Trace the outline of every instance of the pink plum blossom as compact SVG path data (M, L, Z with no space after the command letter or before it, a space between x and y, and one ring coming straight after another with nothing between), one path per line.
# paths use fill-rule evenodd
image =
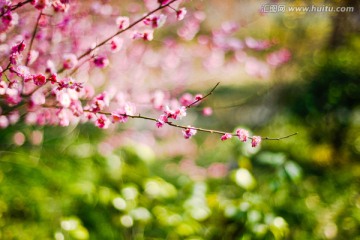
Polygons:
M64 109L59 109L56 113L57 118L58 116L59 121L59 125L62 126L68 126L70 123L70 119L68 114L66 110Z
M134 32L132 37L134 40L138 39L142 39L146 41L150 41L153 40L153 30L146 30L142 32Z
M41 10L42 10L49 5L49 0L37 0L33 1L33 3L36 9Z
M291 54L289 50L285 49L280 49L279 51L273 52L268 55L266 59L268 64L269 64L276 67L283 64L287 62L291 59Z
M6 92L8 86L6 82L1 80L0 81L0 95L4 95Z
M64 1L60 0L55 0L52 2L52 6L55 12L67 12L69 8L69 4Z
M221 141L224 141L233 137L232 136L230 133L225 133L225 134L221 136Z
M236 134L240 140L240 141L245 142L246 142L248 137L249 137L249 134L247 130L243 129L237 129L236 132Z
M189 139L197 133L197 130L193 128L190 126L189 125L186 129L182 130L183 135L185 139Z
M78 64L78 60L76 56L74 54L68 53L69 54L64 54L63 57L63 67L66 69L72 69Z
M167 114L163 114L157 119L156 126L159 128L161 128L164 124L168 122L168 119Z
M127 122L128 118L128 116L132 116L135 112L135 107L131 104L125 104L125 106L111 113L113 123L118 122L124 123Z
M184 106L187 106L194 102L193 96L189 93L186 93L182 95L179 101L180 101L180 104Z
M252 139L252 147L254 147L258 146L261 142L261 140L262 140L260 136L253 136Z
M100 128L107 129L109 126L111 122L106 116L107 115L101 114L99 114L95 122L95 125Z
M205 107L204 109L203 107L202 114L205 116L211 116L213 112L212 108L210 107Z
M177 18L177 20L181 21L182 20L183 20L187 12L186 8L179 8L181 9L177 10L176 14Z
M145 20L143 22L144 24L152 27L153 28L158 28L164 25L164 24L166 20L166 16L162 14L158 15L160 16L152 16L145 18Z
M128 17L123 16L119 16L116 20L116 23L119 29L122 30L123 30L129 27L130 22Z
M46 82L46 77L44 75L40 74L36 75L33 77L34 84L38 86L41 86L45 84Z
M99 56L95 57L93 61L95 65L96 66L100 68L102 68L106 67L109 63L109 61L106 57L102 56Z
M7 117L3 115L1 115L0 118L0 128L4 128L8 127L9 123L9 121Z
M170 2L172 1L170 0L158 0L158 1L161 5L165 5L169 3Z
M110 42L110 48L111 52L115 53L116 52L120 51L123 45L123 41L124 42L122 38L116 37L114 37Z

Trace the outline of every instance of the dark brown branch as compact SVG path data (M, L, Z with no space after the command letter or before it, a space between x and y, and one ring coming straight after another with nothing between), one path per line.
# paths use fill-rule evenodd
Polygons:
M31 39L30 41L29 48L27 56L25 65L27 66L29 63L31 51L33 44L35 38L39 23L40 19L42 15L42 12L40 12L37 19L35 26L33 30Z
M13 11L16 10L16 9L21 7L25 5L26 4L31 2L31 0L27 0L23 2L20 2L10 7L9 11ZM2 13L1 12L0 17L1 17L5 15L8 11L6 11Z
M220 83L219 81L213 88L210 92L201 98L186 106L186 108L190 108L197 103L203 100L212 94L216 88L217 88Z

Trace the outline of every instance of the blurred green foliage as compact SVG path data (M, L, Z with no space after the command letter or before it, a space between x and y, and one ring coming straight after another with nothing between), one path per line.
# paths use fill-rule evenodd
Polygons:
M320 22L318 27L327 26L326 31L313 35L318 28L304 24L310 18L296 16L277 20L281 26L273 30L276 36L286 38L294 53L294 62L275 73L286 80L276 79L275 84L267 82L258 82L239 87L220 87L208 101L213 104L215 113L211 118L198 117L198 125L232 131L240 122L259 135L282 136L294 132L300 132L298 136L278 142L263 142L261 149L254 149L234 139L221 143L211 135L198 134L195 139L198 155L192 157L195 165L181 170L184 156L157 156L149 146L137 144L128 144L107 154L101 154L100 146L107 133L87 124L75 128L35 128L20 123L0 131L0 239L54 239L58 240L85 239L243 239L360 239L360 124L359 104L360 88L360 38L355 34L349 35L340 46L319 49L331 26L328 20ZM218 177L209 175L210 167L219 162L225 167L225 175ZM14 143L14 136L17 132L23 134L26 140L20 148ZM200 177L192 171L194 166L200 169ZM43 139L39 144L35 136L40 134ZM215 168L215 173L221 172L221 168ZM280 30L286 27L289 33Z

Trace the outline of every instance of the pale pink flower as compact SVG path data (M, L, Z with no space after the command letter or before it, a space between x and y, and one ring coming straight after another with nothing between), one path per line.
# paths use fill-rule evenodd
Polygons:
M69 107L71 103L71 99L69 94L65 91L59 91L61 92L57 92L56 97L57 101L61 104L62 107L67 108Z
M109 61L106 57L102 56L98 56L96 57L95 57L93 61L95 65L96 66L100 68L105 68L107 65L108 67Z
M187 112L186 114L186 107L184 106L182 106L176 110L175 113L175 118L176 120L181 119L186 116Z
M111 113L113 123L118 122L124 123L127 122L128 118L128 116L132 116L135 112L135 106L131 104L127 103L124 107L120 108L117 110Z
M237 129L236 131L236 135L239 137L240 141L245 142L246 142L248 137L249 137L249 132L247 130L243 129Z
M261 140L262 140L260 136L253 136L252 139L252 147L254 147L258 146L261 142Z
M13 88L9 88L9 86L6 91L6 100L9 105L13 106L19 104L21 102L22 98L21 98L19 90Z
M171 118L176 119L176 116L175 111L171 110L168 105L167 107L166 105L164 112L167 117L167 118Z
M43 10L45 8L49 5L49 0L36 0L34 4L35 8L39 10Z
M110 42L110 48L111 52L115 53L116 52L120 51L123 45L123 41L124 42L122 38L116 37L114 37Z
M245 65L245 69L246 73L252 76L254 76L265 79L269 77L270 73L270 70L268 64L253 57L250 57L246 59Z
M165 5L169 3L170 2L172 1L170 0L158 0L158 1L161 5Z
M276 67L287 62L291 59L291 54L289 50L285 49L280 49L279 51L273 52L268 55L266 59L267 63L271 65Z
M181 9L177 10L176 14L177 16L177 20L181 21L182 20L183 20L187 12L186 8L179 8Z
M166 16L162 14L158 15L160 16L152 16L145 18L143 22L144 24L152 27L153 28L158 28L162 26L163 26L166 21Z
M67 112L65 109L60 109L60 110L56 112L56 116L58 117L60 127L61 126L68 126L70 124L70 120Z
M132 36L132 39L136 40L137 39L142 39L146 41L150 41L153 40L153 30L146 30L142 32L139 32L135 31Z
M70 54L64 54L63 57L63 67L66 69L72 69L78 64L78 60L76 56L74 54L68 53Z
M29 54L27 59L28 63L28 65L30 65L36 61L39 56L39 52L35 50L31 50Z
M225 133L225 134L221 136L221 141L224 141L233 137L232 136L230 133Z
M162 110L164 106L165 98L166 98L165 93L159 90L157 90L157 91L153 93L153 95L151 99L151 103L152 103L154 108L158 110Z
M31 102L35 105L40 105L44 104L46 99L45 100L45 96L43 92L41 91L36 91L36 92L32 94L30 100L31 98Z
M209 177L216 178L220 178L225 177L228 171L228 170L227 166L223 163L213 163L208 167L207 172Z
M186 93L184 94L183 94L179 100L181 105L186 106L190 105L193 101L193 97L190 93Z
M64 12L68 11L69 7L69 4L64 2L65 1L58 0L56 0L52 2L52 6L55 12Z
M46 124L47 116L46 111L39 111L41 112L37 112L36 119L36 124L42 126ZM63 126L67 126L68 124L66 125L60 125Z
M108 107L110 103L110 99L107 92L103 92L103 93L97 95L93 100L91 106L91 111L95 113L100 111L104 109L106 107Z
M116 23L119 29L122 30L123 30L129 27L130 22L128 17L120 16L116 19Z
M210 107L205 107L204 109L203 107L202 114L205 116L211 116L213 112L212 108Z
M112 122L114 123L118 122L123 123L127 122L128 118L128 117L122 110L118 110L111 113L112 118Z
M159 119L156 123L156 126L159 128L163 127L164 123L159 121Z
M21 53L23 50L24 52L24 50L26 46L24 43L24 41L21 41L21 42L13 46L12 45L11 51L10 53L12 54L17 53Z
M8 11L1 17L0 22L1 22L0 27L0 33L1 33L5 32L9 30L13 27L17 25L18 25L19 21L19 15L13 11Z
M4 81L0 80L0 95L4 95L5 94L8 87L7 83Z
M95 122L95 125L100 128L105 129L107 129L109 126L111 122L104 114L100 114Z
M46 71L46 73L55 74L56 72L56 68L54 62L51 60L47 60L46 65L45 73Z
M270 41L266 40L257 40L250 37L249 37L245 39L245 43L248 48L256 50L263 50L267 49L272 46L271 45Z
M37 115L35 112L28 112L26 115L25 120L26 124L30 125L34 125L36 123Z
M197 94L195 97L195 101L199 101L203 99L203 95L201 94Z
M168 122L168 118L167 114L163 114L157 119L156 126L159 128L161 128L164 124Z
M1 116L0 117L0 128L4 128L8 127L9 123L9 121L7 117L3 115Z
M149 41L153 40L153 30L145 30L143 33L143 38L145 41Z
M81 97L87 99L89 99L93 97L95 93L95 91L94 87L90 85L86 85L83 89L81 93Z
M83 114L83 110L81 102L78 100L72 100L70 105L69 108L73 114L73 115L78 117L82 115Z
M21 65L19 65L15 67L11 67L10 70L10 71L14 73L18 76L23 78L25 82L27 82L31 80L33 80L33 76L34 75L30 74L30 69L28 67Z
M183 135L185 139L188 139L195 135L197 132L198 131L190 126L189 125L186 129L182 130Z
M14 124L19 121L20 117L20 114L18 110L13 110L15 111L10 112L8 116L8 117L10 124Z

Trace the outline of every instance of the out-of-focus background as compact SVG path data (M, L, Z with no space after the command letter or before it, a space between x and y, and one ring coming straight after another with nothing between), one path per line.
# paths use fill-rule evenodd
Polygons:
M97 129L91 123L68 128L29 126L21 122L0 131L0 239L193 239L360 239L360 113L359 109L360 87L360 10L358 1L280 1L208 1L191 1L184 4L189 8L204 11L206 17L197 36L188 41L190 45L199 40L199 36L220 27L223 22L235 22L241 27L232 35L236 39L266 39L291 52L291 60L276 68L263 69L257 65L252 76L241 61L243 55L237 54L238 63L218 67L221 71L212 72L199 69L192 74L197 77L183 86L192 93L207 92L218 82L222 83L203 104L212 108L214 114L206 117L191 112L200 112L202 105L190 110L186 121L192 125L232 132L239 127L244 127L256 135L278 137L298 131L297 136L279 141L264 141L258 149L233 139L221 142L218 135L199 133L190 140L183 139L178 129L153 134L154 126L148 128L139 120L134 120L109 131ZM313 6L355 7L353 12L289 12L288 6ZM259 12L262 5L286 5L285 12ZM266 52L248 49L246 54L265 59ZM221 65L214 56L212 64ZM160 34L172 33L169 29ZM172 86L168 82L162 86Z

